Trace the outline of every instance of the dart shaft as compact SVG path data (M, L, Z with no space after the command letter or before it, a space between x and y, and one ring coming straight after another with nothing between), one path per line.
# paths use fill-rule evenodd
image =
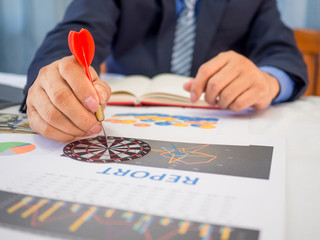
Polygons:
M104 127L103 121L105 118L104 113L100 104L99 107L96 113L95 114L98 121L101 122L103 131L106 141L106 146L108 147L107 141L108 139L105 128Z

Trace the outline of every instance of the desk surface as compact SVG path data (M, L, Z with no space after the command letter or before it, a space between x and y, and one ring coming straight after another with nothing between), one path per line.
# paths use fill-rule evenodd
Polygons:
M270 108L253 116L250 122L250 134L257 134L282 135L287 137L287 162L286 207L287 239L293 240L304 239L316 239L320 234L319 224L320 208L320 192L319 188L320 184L320 153L319 149L320 145L320 97L309 96L300 99L292 103L281 104Z
M320 210L320 153L319 149L320 143L320 97L309 96L300 99L292 103L286 103L273 106L266 110L258 112L249 116L242 116L249 119L249 134L259 134L281 136L285 136L287 140L287 149L286 204L286 229L287 239L293 240L308 239L316 239L320 234L319 222ZM1 112L18 113L18 106L5 109L0 111Z

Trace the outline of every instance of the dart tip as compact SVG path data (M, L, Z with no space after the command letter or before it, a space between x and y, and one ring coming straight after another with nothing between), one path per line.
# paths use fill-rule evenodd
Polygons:
M103 131L105 138L106 142L105 140L106 146L108 149L108 137L106 133L105 127L103 123L104 122L101 122Z
M103 131L106 141L106 146L108 149L108 142L107 144L108 139L105 128L103 122L103 121L105 118L103 110L101 105L99 105L99 107L96 113L95 114L98 121L101 122Z

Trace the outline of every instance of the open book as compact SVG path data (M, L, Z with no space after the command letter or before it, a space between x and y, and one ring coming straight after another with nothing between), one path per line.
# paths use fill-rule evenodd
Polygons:
M198 102L194 103L190 102L190 93L183 89L183 84L191 78L172 74L160 74L150 79L148 77L140 75L134 75L121 78L115 78L106 80L102 77L112 89L112 93L108 105L133 105L137 106L146 105L173 106L208 108L214 108L204 101L203 94Z

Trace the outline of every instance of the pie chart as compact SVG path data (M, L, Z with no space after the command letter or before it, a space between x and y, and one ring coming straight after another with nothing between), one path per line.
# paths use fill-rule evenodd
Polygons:
M33 151L36 148L35 145L29 143L21 142L0 142L0 156L8 156L13 155L22 154Z

